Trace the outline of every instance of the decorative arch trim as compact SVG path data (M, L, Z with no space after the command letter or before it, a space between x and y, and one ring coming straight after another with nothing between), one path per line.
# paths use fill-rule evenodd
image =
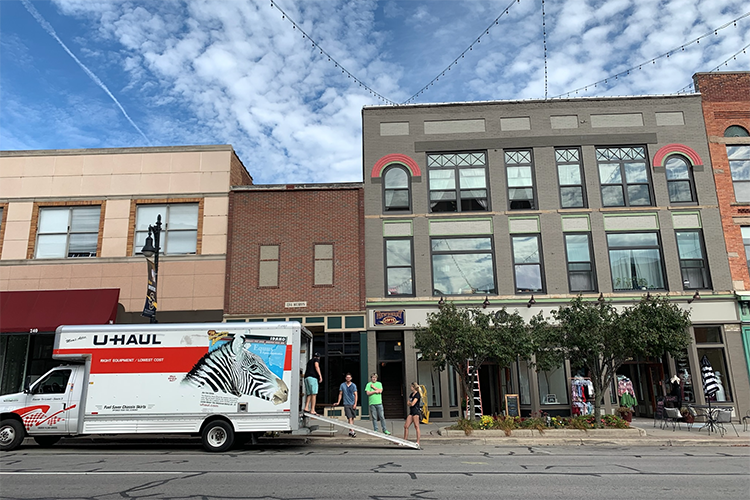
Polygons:
M421 170L415 161L407 155L399 154L389 154L377 161L372 170L371 175L372 178L380 177L384 168L394 163L398 163L403 165L409 169L413 177L421 176Z
M695 150L685 145L674 143L665 146L659 149L654 156L653 165L655 167L660 167L664 166L665 161L670 155L677 154L685 156L689 161L693 167L702 166L703 164L702 160Z

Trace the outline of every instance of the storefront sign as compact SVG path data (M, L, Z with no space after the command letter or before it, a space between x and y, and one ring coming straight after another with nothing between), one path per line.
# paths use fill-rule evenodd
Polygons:
M155 317L157 309L157 275L154 262L148 259L147 260L148 282L146 300L142 314L142 316L153 318Z
M305 301L298 301L296 302L285 302L285 308L303 308L307 307L307 302Z
M520 416L519 399L519 394L506 394L505 398L506 416Z
M405 310L396 310L392 311L374 311L374 325L384 325L388 326L399 325L405 325Z

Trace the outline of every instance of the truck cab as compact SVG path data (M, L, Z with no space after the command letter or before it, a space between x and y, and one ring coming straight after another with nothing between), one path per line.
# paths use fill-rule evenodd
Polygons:
M19 446L25 435L30 435L42 446L55 444L61 436L78 433L81 396L85 378L85 365L71 365L58 366L49 371L22 392L0 396L0 450L10 450Z

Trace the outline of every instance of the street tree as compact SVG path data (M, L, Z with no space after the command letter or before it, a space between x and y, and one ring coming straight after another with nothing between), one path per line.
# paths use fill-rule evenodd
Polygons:
M618 369L627 361L638 358L663 356L667 353L676 356L689 346L691 339L688 329L690 325L690 312L681 309L665 297L653 297L648 295L634 306L619 309L609 301L584 301L580 296L553 312L551 323L540 316L533 317L529 326L535 341L535 358L538 371L559 366L566 357L574 367L586 367L594 388L595 415L599 416L605 390L615 379Z
M492 360L503 366L509 365L519 357L529 360L533 349L533 342L523 318L517 312L509 313L504 309L487 313L478 308L460 308L449 302L441 307L438 312L428 314L426 327L419 327L415 333L415 346L421 353L423 361L432 361L434 366L439 369L444 369L446 365L451 366L461 378L462 398L471 395L479 368L485 361ZM469 418L474 419L476 414L473 397L468 397Z

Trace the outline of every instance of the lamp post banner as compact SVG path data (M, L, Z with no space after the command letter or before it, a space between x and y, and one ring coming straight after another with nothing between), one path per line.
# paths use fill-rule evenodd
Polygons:
M157 308L157 274L155 265L153 261L147 259L148 282L146 298L142 316L153 318L155 317Z

